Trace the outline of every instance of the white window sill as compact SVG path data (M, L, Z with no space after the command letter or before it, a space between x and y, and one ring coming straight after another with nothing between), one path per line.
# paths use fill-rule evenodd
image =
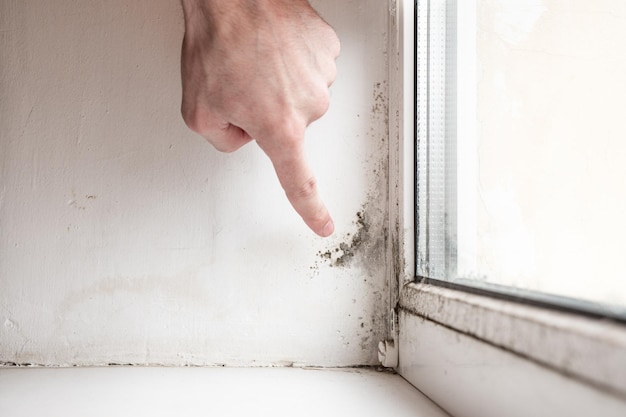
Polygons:
M0 368L0 415L4 417L35 416L114 416L118 417L133 416L247 416L344 416L444 417L448 415L398 375L367 369L247 368L182 368L109 367L101 368Z
M450 413L458 417L471 416L537 416L548 415L587 416L593 415L612 416L626 416L626 382L624 378L626 366L626 328L616 324L467 293L425 284L407 284L402 288L399 318L399 373Z

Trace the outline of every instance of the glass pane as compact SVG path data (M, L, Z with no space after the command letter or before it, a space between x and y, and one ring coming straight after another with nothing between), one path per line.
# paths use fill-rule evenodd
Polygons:
M622 314L626 309L626 281L621 263L626 253L626 48L626 3L622 0L589 1L585 0L434 0L418 3L418 268L418 275L475 285L496 285L600 303Z

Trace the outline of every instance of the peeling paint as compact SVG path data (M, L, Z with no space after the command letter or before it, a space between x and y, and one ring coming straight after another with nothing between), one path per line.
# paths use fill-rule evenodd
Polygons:
M16 323L13 321L7 318L4 323L4 327L10 330L16 329L18 327Z

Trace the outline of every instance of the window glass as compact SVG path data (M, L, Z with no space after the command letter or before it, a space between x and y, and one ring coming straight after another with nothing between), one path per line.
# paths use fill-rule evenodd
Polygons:
M515 289L579 300L626 317L626 281L623 264L626 252L626 4L623 0L434 0L418 3L417 75L417 161L417 272L419 276L500 290Z

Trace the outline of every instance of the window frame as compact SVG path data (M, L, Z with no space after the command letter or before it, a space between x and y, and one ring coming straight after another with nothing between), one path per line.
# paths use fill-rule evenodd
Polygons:
M390 256L392 260L390 305L394 308L392 328L399 352L398 373L454 416L548 415L624 415L626 411L626 326L620 323L571 311L558 311L544 307L440 286L430 282L416 283L415 240L415 123L419 98L413 95L418 78L415 62L417 4L446 0L415 1L391 0L390 7L390 184Z

